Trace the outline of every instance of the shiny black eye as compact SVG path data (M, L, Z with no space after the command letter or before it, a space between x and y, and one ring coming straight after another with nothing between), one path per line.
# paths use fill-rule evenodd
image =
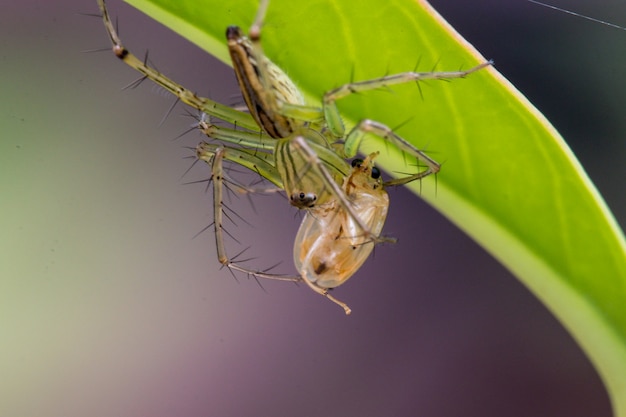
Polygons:
M355 158L357 159L352 160L351 165L353 168L356 167L360 167L363 162L363 160L361 159Z
M376 167L372 167L371 172L371 177L374 179L378 179L381 175L381 174L380 170Z
M309 193L299 192L300 193L295 193L290 196L290 201L292 205L302 209L306 207L310 208L314 207L315 203L317 199L317 195L313 193Z

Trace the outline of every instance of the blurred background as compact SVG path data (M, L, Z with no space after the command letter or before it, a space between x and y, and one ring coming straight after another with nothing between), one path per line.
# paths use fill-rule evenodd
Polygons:
M188 173L190 150L201 138L195 133L173 140L193 124L180 105L159 125L174 100L148 82L133 90L120 91L138 76L108 53L84 53L80 51L110 47L99 19L78 14L97 12L95 0L0 2L0 237L0 416L249 416L254 415L357 416L611 416L611 409L602 382L580 349L547 309L496 261L438 213L404 190L392 190L392 205L385 231L399 239L398 245L380 247L357 275L334 293L354 309L351 317L302 286L265 282L262 287L242 276L237 279L217 264L212 231L195 235L212 221L211 198L204 184L183 184L207 178L209 172L200 164ZM546 115L567 140L622 225L626 225L626 199L623 188L626 171L626 120L623 116L626 33L517 0L433 0L433 5ZM160 71L224 103L238 103L237 87L230 69L122 2L110 0L112 14L119 17L123 39L139 55L147 48ZM243 244L231 244L232 254L252 244L248 253L261 268L281 261L278 271L292 272L291 247L300 219L280 197L258 197L253 207L244 199L229 203L255 227L239 223L229 229ZM626 25L626 5L621 1L562 1L560 6ZM409 210L420 222L406 222Z

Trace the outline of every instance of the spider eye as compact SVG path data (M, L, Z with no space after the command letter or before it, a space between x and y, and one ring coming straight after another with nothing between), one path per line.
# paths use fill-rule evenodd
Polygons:
M380 170L376 167L372 167L371 172L371 176L373 179L377 179L380 178L381 174Z
M364 160L357 158L353 160L352 159L351 165L353 168L356 167L360 167Z
M317 195L314 193L310 193L298 192L300 193L295 193L291 195L290 200L291 204L299 208L311 208L315 206L315 202L317 199Z

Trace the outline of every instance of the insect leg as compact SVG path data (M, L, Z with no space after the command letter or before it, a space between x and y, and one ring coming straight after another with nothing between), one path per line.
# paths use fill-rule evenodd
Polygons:
M351 314L351 310L347 304L335 298L329 294L329 289L323 288L317 286L307 278L301 279L314 291L319 294L325 297L329 300L340 306L344 309L346 315Z

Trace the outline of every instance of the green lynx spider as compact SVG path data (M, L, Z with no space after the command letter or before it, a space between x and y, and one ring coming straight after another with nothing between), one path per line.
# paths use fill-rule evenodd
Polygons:
M219 127L204 120L198 126L212 139L238 146L243 153L243 159L262 154L266 164L274 173L259 168L259 164L250 164L255 171L284 189L292 205L302 209L313 210L329 204L335 207L332 211L344 214L352 220L364 237L373 242L390 241L368 226L341 187L343 180L351 175L351 169L346 160L356 155L363 137L369 133L381 137L421 163L426 168L415 174L390 181L387 185L401 185L438 172L441 165L396 134L387 126L365 118L346 134L339 112L335 104L337 100L352 94L408 82L432 79L447 79L462 78L491 64L486 62L466 71L436 72L422 73L408 72L391 75L372 80L350 83L329 91L324 95L321 108L305 105L300 92L286 75L263 54L260 41L261 27L270 0L262 0L248 37L244 36L239 28L232 26L227 29L227 38L234 69L250 113L242 112L195 94L157 71L139 59L123 46L112 23L103 0L98 0L105 27L112 42L115 55L131 67L172 93L185 103L211 117L215 117L235 125L238 129ZM276 278L232 263L222 250L218 255L220 262L230 268L265 278ZM216 158L217 148L203 156L201 145L198 151L199 158L220 165L223 157ZM221 222L217 221L220 206L215 215L216 240L221 240ZM224 244L218 241L218 253Z

